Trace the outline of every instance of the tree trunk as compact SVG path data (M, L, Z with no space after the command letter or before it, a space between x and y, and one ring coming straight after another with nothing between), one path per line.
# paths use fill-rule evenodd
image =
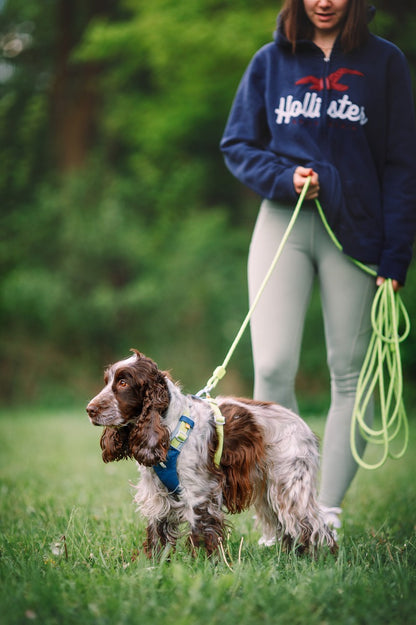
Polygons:
M108 12L110 5L116 5L110 0L59 0L57 4L56 22L57 26L56 56L54 77L51 94L52 147L57 168L61 171L66 172L82 166L93 143L95 123L99 101L96 81L99 71L98 64L76 63L71 60L71 54L80 41L91 18Z

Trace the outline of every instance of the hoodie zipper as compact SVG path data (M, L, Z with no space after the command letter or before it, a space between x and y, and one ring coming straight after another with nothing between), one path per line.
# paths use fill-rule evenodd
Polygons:
M328 109L329 103L328 77L330 73L331 62L332 52L327 58L322 52L323 56L323 65L322 80L323 88L322 92L321 125L321 139L325 147L325 152L327 152L328 142L328 138L327 117L326 113Z

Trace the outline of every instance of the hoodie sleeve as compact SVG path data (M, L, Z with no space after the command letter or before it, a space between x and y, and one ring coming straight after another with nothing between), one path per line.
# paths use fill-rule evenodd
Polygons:
M296 166L291 162L277 154L268 148L270 140L265 107L265 62L258 52L253 58L244 75L238 88L220 145L227 166L233 175L244 184L263 197L279 201L294 201L297 197L293 184L293 176Z
M407 270L412 257L412 247L416 231L416 127L410 75L406 60L400 50L396 49L396 53L391 58L388 70L387 92L385 96L388 100L387 155L382 182L382 188L384 223L384 244L378 272L383 277L395 279L404 284Z

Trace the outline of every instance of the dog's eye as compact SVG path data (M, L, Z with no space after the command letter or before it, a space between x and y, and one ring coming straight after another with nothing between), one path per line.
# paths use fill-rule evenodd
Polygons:
M117 386L121 388L126 388L128 385L127 381L125 379L121 379L117 382Z

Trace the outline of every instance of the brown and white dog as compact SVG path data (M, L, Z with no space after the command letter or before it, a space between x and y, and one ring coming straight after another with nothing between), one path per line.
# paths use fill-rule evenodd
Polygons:
M219 466L213 461L219 439L211 404L207 400L184 394L165 372L160 371L155 362L133 349L135 355L110 366L105 373L105 387L88 403L87 412L92 424L105 427L100 441L104 463L131 457L137 461L141 475L134 500L148 521L145 548L149 555L157 553L168 544L174 545L185 522L189 528L192 545L202 545L210 555L223 540L226 528L225 513L239 513L253 504L263 532L262 542L269 544L280 539L286 547L295 546L302 550L315 549L326 544L333 553L337 547L334 535L324 522L316 496L316 485L319 455L316 437L300 417L277 404L230 397L217 397L216 401L225 419L223 452ZM163 484L154 467L166 464L171 441L182 415L187 415L193 427L188 427L187 438L173 463L180 487L171 489Z

